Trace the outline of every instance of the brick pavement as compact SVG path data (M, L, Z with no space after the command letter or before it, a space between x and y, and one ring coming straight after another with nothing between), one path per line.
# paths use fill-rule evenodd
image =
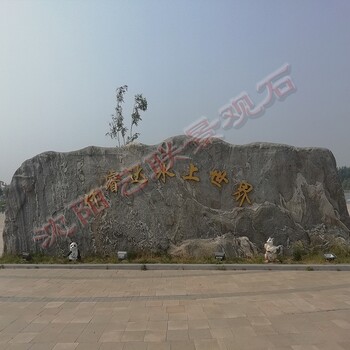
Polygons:
M0 350L68 350L72 349L83 350L139 350L217 350L245 349L294 350L350 350L350 272L310 271L138 271L116 270L111 271L97 270L12 270L2 269L0 273Z

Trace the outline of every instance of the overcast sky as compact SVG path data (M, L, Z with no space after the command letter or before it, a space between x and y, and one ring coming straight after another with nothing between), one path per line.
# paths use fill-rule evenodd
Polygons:
M350 72L350 0L313 1L301 0L250 0L186 0L68 1L0 0L0 179L8 183L23 161L45 151L71 151L89 146L115 146L116 142L105 136L115 105L115 88L125 84L129 86L125 108L126 113L131 111L133 94L142 93L147 98L149 106L137 131L141 133L140 142L154 145L171 136L183 133L185 127L202 117L215 121L219 116L219 109L245 90L256 106L268 96L266 91L257 92L256 84L288 62L291 68L289 76L298 90L283 100L275 100L259 118L249 119L242 128L219 129L226 141L236 144L264 141L301 146L325 147L332 150L339 166L350 165Z

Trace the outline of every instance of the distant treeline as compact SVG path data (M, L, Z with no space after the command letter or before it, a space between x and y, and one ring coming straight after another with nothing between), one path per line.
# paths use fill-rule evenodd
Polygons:
M4 182L0 181L0 213L4 212L5 210L6 204L5 200L5 196L4 192L6 185Z
M342 185L343 189L346 190L350 190L350 167L343 166L343 167L338 168L338 171L339 175Z

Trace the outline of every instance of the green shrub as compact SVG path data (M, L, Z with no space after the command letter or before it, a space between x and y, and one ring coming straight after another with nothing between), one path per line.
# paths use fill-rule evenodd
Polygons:
M6 208L6 203L4 199L0 199L0 213L4 213Z
M293 261L297 261L298 262L302 261L305 256L306 254L307 256L307 252L305 248L303 243L300 241L296 241L298 242L295 242L292 248L292 255Z

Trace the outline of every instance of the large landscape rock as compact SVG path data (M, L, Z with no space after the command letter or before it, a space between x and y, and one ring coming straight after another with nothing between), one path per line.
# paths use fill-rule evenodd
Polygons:
M189 139L181 136L172 138L159 145L151 146L135 144L119 148L105 148L91 147L68 153L46 152L24 162L14 175L7 192L8 204L4 234L4 253L43 252L53 255L61 255L67 252L69 242L73 240L78 243L83 256L90 254L114 255L117 250L162 252L176 251L176 247L197 239L215 240L224 246L228 236L227 246L242 241L243 236L261 252L267 237L275 237L275 243L287 247L298 240L310 244L310 233L322 224L325 232L349 242L350 221L343 192L337 174L335 159L329 150L317 148L298 148L279 144L259 143L237 146L218 140L198 150L197 145ZM232 256L242 255L242 251L236 247L230 251Z

